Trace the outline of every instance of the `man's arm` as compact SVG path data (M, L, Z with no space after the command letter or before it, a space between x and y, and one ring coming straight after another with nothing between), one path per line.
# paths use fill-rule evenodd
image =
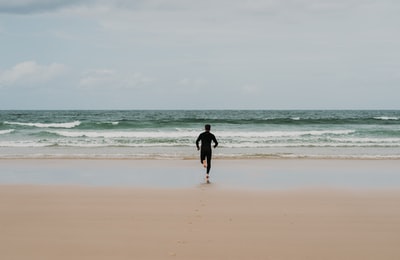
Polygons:
M215 149L218 145L218 143L214 135L213 136L213 142L215 143L214 147Z
M200 134L197 139L196 142L196 146L198 150L200 149L199 144L199 143L201 139L201 134Z

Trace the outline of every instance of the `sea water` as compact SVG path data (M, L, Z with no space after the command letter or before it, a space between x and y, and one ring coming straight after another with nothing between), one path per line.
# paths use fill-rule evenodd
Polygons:
M213 132L218 139L219 145L214 151L214 158L339 158L400 159L400 110L337 110L333 111L323 110L203 110L165 110L87 111L75 110L73 111L0 111L0 158L147 158L170 159L193 159L199 157L194 141L203 130L205 124L211 124Z

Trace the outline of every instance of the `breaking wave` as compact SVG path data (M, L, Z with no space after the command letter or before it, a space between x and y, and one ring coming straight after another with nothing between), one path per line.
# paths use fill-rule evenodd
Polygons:
M4 124L11 125L24 126L42 128L73 128L78 126L82 123L80 121L76 121L64 123L31 123L15 122L11 122L5 121Z

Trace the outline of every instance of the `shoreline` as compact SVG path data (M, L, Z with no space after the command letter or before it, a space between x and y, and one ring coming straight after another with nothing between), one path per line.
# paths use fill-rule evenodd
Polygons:
M370 155L361 156L357 155L351 156L346 155L340 156L334 155L330 156L326 155L318 156L306 156L288 155L284 156L276 155L250 155L246 156L242 155L223 156L219 155L213 155L213 160L229 161L230 160L240 160L244 161L249 160L310 160L334 160L365 161L371 160L372 161L386 161L384 160L393 161L400 160L400 155L384 155L380 156ZM64 154L62 155L50 155L12 156L14 155L0 156L0 161L5 160L134 160L146 160L163 161L168 160L175 161L198 160L198 156L179 156L175 157L167 156L148 155L140 156L122 156L118 155L114 157L109 155L82 156L78 155L69 156Z
M395 189L400 188L400 160L311 159L246 159L236 160L213 159L210 174L212 185L219 189L254 190L279 190L310 188L378 189ZM93 186L122 186L142 188L191 188L204 183L205 171L198 160L143 159L7 159L0 159L0 184L74 185Z

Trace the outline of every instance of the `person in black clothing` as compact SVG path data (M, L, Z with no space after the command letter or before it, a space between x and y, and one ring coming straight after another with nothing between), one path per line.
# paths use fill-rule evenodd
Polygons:
M206 174L206 182L209 183L209 173L211 168L212 148L212 142L214 142L214 148L218 147L218 143L214 135L215 134L210 133L211 126L207 123L205 126L205 132L201 133L198 137L196 141L196 145L198 150L200 150L200 160L204 167L205 168L207 169ZM201 140L201 147L200 149L199 143Z

